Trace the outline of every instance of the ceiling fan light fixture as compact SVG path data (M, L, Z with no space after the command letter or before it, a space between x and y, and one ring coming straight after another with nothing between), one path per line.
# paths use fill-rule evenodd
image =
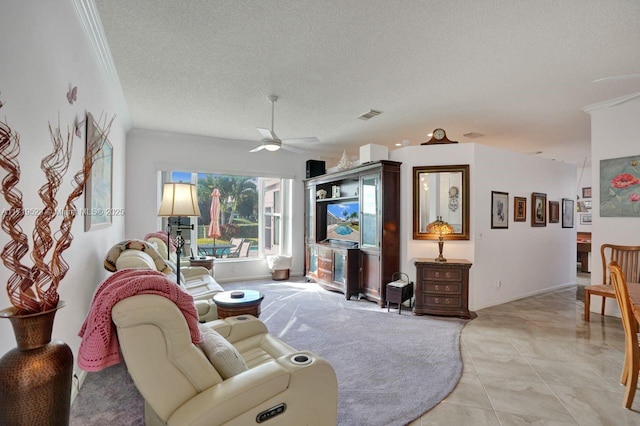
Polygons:
M264 148L267 150L272 152L275 151L279 150L281 146L278 144L274 142L267 142L264 144Z

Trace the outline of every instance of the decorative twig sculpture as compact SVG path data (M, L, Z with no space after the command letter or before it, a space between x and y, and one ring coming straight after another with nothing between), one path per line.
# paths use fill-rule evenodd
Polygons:
M2 251L0 257L7 268L12 272L7 284L7 290L11 304L16 308L16 316L46 311L56 307L59 300L57 288L70 267L61 255L72 243L71 225L78 213L74 203L83 193L86 180L108 134L113 118L102 132L87 136L88 146L81 170L73 176L72 188L62 211L57 211L58 203L56 196L61 186L70 163L74 131L68 131L65 142L59 127L53 130L50 124L49 129L53 148L52 152L40 162L47 181L38 192L44 206L37 216L32 236L34 248L30 255L34 265L30 267L22 263L22 259L29 251L28 238L19 224L25 215L21 191L16 188L20 178L20 166L17 159L20 152L20 137L4 122L0 121L0 165L7 173L2 182L2 191L9 206L3 214L1 222L2 228L11 238ZM51 231L51 225L58 214L62 215L59 229L54 235ZM51 258L46 258L53 247Z

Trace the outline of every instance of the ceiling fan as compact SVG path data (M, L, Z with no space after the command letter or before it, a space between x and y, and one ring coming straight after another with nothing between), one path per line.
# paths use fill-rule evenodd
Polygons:
M252 152L256 152L265 149L269 151L276 151L281 148L296 153L303 153L304 151L287 144L293 142L319 142L318 138L314 137L287 139L281 140L275 133L273 129L274 127L274 107L275 103L278 99L278 96L274 95L270 95L268 98L272 105L272 112L271 129L257 128L258 132L264 137L261 141L261 145L249 151Z

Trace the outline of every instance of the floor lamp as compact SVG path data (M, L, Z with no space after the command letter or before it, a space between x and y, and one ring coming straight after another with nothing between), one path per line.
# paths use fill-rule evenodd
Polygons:
M172 217L178 217L178 224L176 227L176 236L174 244L176 248L176 266L177 282L180 286L180 260L184 244L184 240L181 234L182 229L193 229L193 224L186 227L180 225L180 217L200 216L200 212L197 201L197 193L196 186L192 184L182 183L164 183L163 194L161 204L158 212L158 216L171 218Z

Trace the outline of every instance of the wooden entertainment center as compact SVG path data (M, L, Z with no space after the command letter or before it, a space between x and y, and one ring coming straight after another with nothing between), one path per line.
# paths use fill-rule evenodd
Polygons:
M326 289L342 292L348 300L354 295L378 302L381 307L386 303L386 284L391 281L393 273L399 271L400 221L400 162L383 160L365 164L346 170L314 177L305 181L305 272L308 279L316 281Z

